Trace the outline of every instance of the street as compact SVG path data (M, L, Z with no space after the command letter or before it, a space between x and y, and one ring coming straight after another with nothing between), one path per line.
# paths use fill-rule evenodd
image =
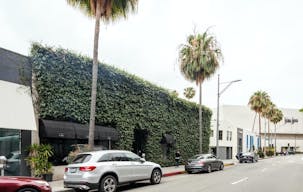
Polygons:
M233 192L255 192L257 191L262 192L268 191L283 192L288 191L295 192L299 192L303 190L303 184L302 180L303 176L303 155L293 155L289 156L284 156L262 160L256 163L250 163L238 164L234 166L227 167L222 171L217 171L210 173L186 174L164 178L162 180L161 184L157 185L151 185L146 182L138 183L132 186L125 186L120 188L120 191L128 191L135 192L139 191L150 192L167 192L171 191L176 192L224 192L228 191Z

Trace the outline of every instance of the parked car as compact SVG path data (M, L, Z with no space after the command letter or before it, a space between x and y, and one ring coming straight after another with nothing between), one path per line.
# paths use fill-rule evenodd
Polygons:
M247 162L251 162L253 163L258 161L258 154L254 152L248 152L244 153L241 153L236 156L236 157L239 161L239 163Z
M103 151L85 152L77 155L72 162L65 168L64 179L64 187L69 188L73 188L77 190L84 190L99 189L100 192L106 191L107 192L115 192L119 185L126 183L133 183L137 181L148 180L153 184L158 184L161 182L162 172L160 165L152 162L145 161L145 159L141 158L137 155L129 151L115 150L105 150Z
M224 169L224 165L223 161L219 159L215 156L211 154L199 154L194 156L189 159L188 160L185 166L185 171L189 173L197 172L206 171L209 173L213 171L214 170L222 170Z
M19 151L14 151L12 152L11 152L6 156L7 160L6 165L4 169L5 171L5 175L9 176L20 175L20 165L21 159L20 161L21 152Z
M3 192L51 192L51 188L49 184L45 181L38 178L31 177L13 176L0 176L0 191Z

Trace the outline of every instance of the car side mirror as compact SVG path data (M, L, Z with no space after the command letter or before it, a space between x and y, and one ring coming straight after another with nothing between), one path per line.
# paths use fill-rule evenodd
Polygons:
M147 161L143 158L141 158L138 160L142 163L146 162Z

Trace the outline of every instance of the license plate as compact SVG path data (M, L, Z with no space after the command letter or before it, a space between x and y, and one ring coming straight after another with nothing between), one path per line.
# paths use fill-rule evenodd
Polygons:
M69 168L70 173L76 173L77 169L78 168Z

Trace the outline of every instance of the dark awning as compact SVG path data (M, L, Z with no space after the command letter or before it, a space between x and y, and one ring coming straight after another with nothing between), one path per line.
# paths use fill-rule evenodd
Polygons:
M89 125L80 124L76 123L60 121L46 120L40 120L40 133L41 137L48 138L55 138L76 139L88 139L89 131ZM108 140L117 141L119 138L119 134L117 130L111 127L95 126L95 140Z
M66 122L62 121L44 120L41 120L40 119L39 124L40 137L47 138L59 138L72 139L76 139L75 130L74 131L74 126L72 126L73 123Z

